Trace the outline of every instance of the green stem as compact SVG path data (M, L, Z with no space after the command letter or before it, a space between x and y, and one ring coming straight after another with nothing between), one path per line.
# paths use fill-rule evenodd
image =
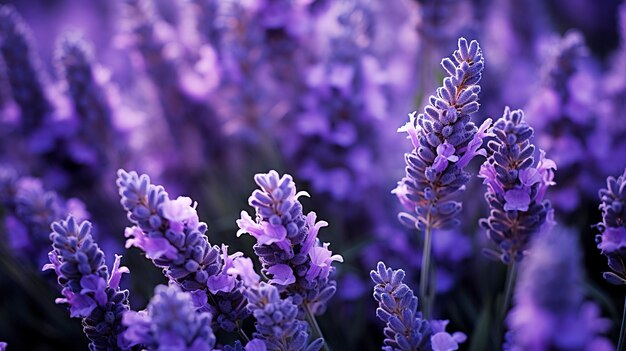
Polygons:
M316 339L320 338L323 340L323 344L322 349L325 351L330 351L330 349L323 335L314 315L312 313L308 304L304 304L304 308L306 313L306 316L307 320L313 331L314 337Z
M430 319L434 297L430 288L429 290L430 282L429 276L434 267L431 267L432 234L432 231L429 218L431 216L427 216L427 226L425 231L425 235L420 280L420 295L422 306L422 311L425 319Z
M517 272L517 264L515 260L512 263L508 265L506 279L504 296L503 297L502 304L499 309L496 322L495 345L497 348L501 347L502 331L508 309L513 292L513 289L515 284Z
M618 344L617 351L623 351L625 350L624 345L626 337L626 295L625 298L624 308L621 326L620 330L620 334Z

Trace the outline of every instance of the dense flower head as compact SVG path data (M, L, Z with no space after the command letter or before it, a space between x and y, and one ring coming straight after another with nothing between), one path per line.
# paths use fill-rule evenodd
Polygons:
M415 117L415 112L411 114L409 122L398 130L408 134L414 148L410 153L405 154L406 166L406 176L399 182L394 192L402 204L411 213L400 213L399 218L402 223L421 230L427 227L446 229L458 224L457 214L461 209L461 204L458 199L470 177L469 173L464 170L468 163L477 155L485 155L485 151L480 148L491 120L487 120L478 129L471 120L470 115L479 110L478 95L481 89L478 85L484 65L482 52L477 41L468 42L464 38L460 38L452 59L444 58L441 63L448 75L438 89L436 95L431 96L424 112Z
M610 272L604 272L605 279L614 284L626 284L626 268L623 262L626 252L626 168L623 174L617 178L610 176L607 179L607 188L599 190L600 204L599 208L602 214L602 221L595 226L600 230L600 234L596 236L598 247L608 259L609 267L616 273Z
M297 318L298 312L298 306L292 302L292 298L288 297L284 299L281 298L278 289L273 285L262 282L256 287L250 288L245 293L249 303L248 306L256 320L255 326L256 328L255 338L264 342L266 350L271 351L317 351L322 347L323 339L317 339L309 343L308 339L309 337L307 323ZM248 350L248 344L245 349Z
M421 312L418 311L418 300L411 289L403 282L406 273L401 269L395 270L387 267L383 262L379 262L376 269L370 272L370 276L374 283L374 299L380 304L375 313L379 319L386 323L384 331L385 337L383 350L390 351L400 350L409 351L452 351L458 349L458 344L466 341L466 336L462 333L458 332L451 334L444 331L448 321L429 321L423 318Z
M581 254L576 240L578 234L558 227L538 234L533 240L531 252L528 257L522 264L514 296L514 306L507 318L510 334L507 341L508 350L535 350L539 351L556 350L613 350L610 342L600 335L609 329L611 322L600 317L600 308L594 303L584 301L583 277L581 270Z
M56 272L59 284L63 287L62 294L64 298L57 299L56 303L65 303L69 305L71 317L82 318L84 331L90 341L89 350L118 350L127 349L121 335L124 330L121 322L123 314L129 310L128 301L129 291L120 289L120 280L123 273L129 273L129 269L120 265L121 256L117 255L111 273L105 263L105 256L93 239L91 232L91 223L87 221L78 223L74 217L70 216L65 220L56 221L52 223L50 237L53 249L49 254L50 263L43 266L44 270L52 269Z
M298 305L304 303L310 306L314 312L323 312L326 303L336 292L336 283L332 275L335 269L332 265L333 261L343 262L341 255L332 255L327 243L322 244L317 237L320 228L329 225L323 221L316 222L316 214L312 212L305 216L299 198L307 193L302 192L296 193L296 187L290 175L281 176L273 170L268 173L255 175L255 180L260 189L255 190L249 199L249 204L256 209L255 221L243 210L237 223L240 229L237 234L248 233L257 240L254 249L262 264L264 273L272 277L270 283L286 290Z
M126 312L123 317L123 323L127 328L124 334L125 339L129 341L129 346L142 345L146 350L163 351L169 350L192 351L212 351L215 344L215 337L211 328L211 314L207 312L196 312L191 294L183 291L175 283L168 286L162 285L157 286L146 310L138 312L132 311Z
M20 108L21 127L26 133L31 133L41 126L52 111L52 106L46 94L40 73L39 64L36 58L32 43L31 34L29 29L15 9L10 5L2 5L0 9L0 50L8 71L8 76L14 100Z
M248 314L245 300L241 292L243 282L258 279L253 270L246 268L245 263L237 262L243 259L241 253L228 255L227 246L211 246L206 235L207 225L199 221L195 206L189 197L180 197L172 201L162 186L151 184L148 176L143 173L140 177L135 171L129 172L119 169L117 182L122 205L128 213L128 218L135 226L126 229L127 247L134 246L144 251L146 256L158 267L163 268L166 276L178 283L186 291L192 292L197 307L208 308L214 317L214 321L221 328L233 332L237 327L237 322L245 318Z
M546 222L551 211L550 202L544 198L547 187L554 184L553 180L556 163L544 157L543 151L539 151L539 161L534 160L535 148L531 141L533 129L525 122L523 110L510 110L507 106L502 117L495 122L491 131L496 138L488 142L489 156L482 166L479 175L487 186L485 197L490 209L490 214L488 218L480 220L480 225L487 231L487 235L498 247L497 251L489 249L485 250L486 254L505 263L509 263L513 260L518 261L522 259L532 237Z

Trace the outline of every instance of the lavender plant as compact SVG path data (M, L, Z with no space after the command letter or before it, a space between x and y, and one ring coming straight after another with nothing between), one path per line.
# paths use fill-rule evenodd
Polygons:
M604 278L610 283L617 285L626 285L626 264L625 264L626 250L626 168L623 174L617 178L609 176L607 179L607 188L599 190L599 196L601 202L599 208L602 213L602 221L595 226L600 230L600 234L596 236L596 241L603 255L607 257L609 266L613 272L604 272ZM621 350L626 342L626 300L625 300L618 349Z
M155 292L146 310L138 312L129 311L124 314L122 322L127 328L124 333L124 338L129 341L129 346L141 345L147 350L212 351L216 340L211 327L211 314L207 312L196 312L191 294L183 291L175 283L168 286L160 285L155 288Z
M470 174L464 170L468 163L477 155L485 155L485 151L480 148L491 120L487 120L478 128L470 121L472 113L479 111L478 94L480 90L479 82L484 65L482 52L477 41L467 42L465 38L460 38L452 59L444 58L441 63L448 74L436 94L429 99L430 104L415 119L415 112L411 114L409 122L398 131L407 133L412 142L414 149L405 155L406 165L406 175L393 191L408 212L399 213L399 220L409 227L425 231L420 288L420 296L425 305L424 314L429 318L433 300L430 278L432 229L445 229L456 226L459 222L456 216L460 211L462 206L459 198L470 178Z
M460 332L456 332L451 335L444 331L448 321L430 321L422 317L422 313L418 311L418 299L407 285L403 283L405 273L402 269L394 270L385 266L384 262L379 262L376 269L370 272L370 277L375 282L374 293L374 298L380 304L375 313L379 319L386 323L384 331L385 337L383 350L388 351L394 350L413 351L450 351L458 349L458 345L466 340L466 336Z
M545 223L552 221L552 209L549 201L544 199L547 188L555 183L553 181L556 165L551 159L546 159L542 150L539 151L539 161L534 161L535 148L530 141L533 135L533 129L525 122L523 110L511 110L506 106L503 116L495 122L491 130L495 138L488 142L489 156L481 167L479 175L487 186L485 197L490 209L490 216L479 221L480 226L486 230L487 237L497 245L497 249L483 249L483 253L488 257L502 262L508 266L503 299L497 314L495 337L496 344L500 343L500 324L504 319L514 287L517 271L517 263L522 260L528 249L529 242Z
M120 280L123 273L129 273L129 269L120 265L121 256L116 255L115 262L110 273L105 263L104 254L94 241L91 232L91 223L87 221L78 223L74 217L70 216L65 220L53 222L51 226L52 230L50 237L53 249L49 254L50 263L43 266L44 271L50 269L54 270L63 289L61 292L64 297L56 300L57 303L65 303L69 305L70 315L75 318L82 318L83 329L90 342L89 347L90 351L103 350L124 350L129 349L122 336L124 329L122 322L122 315L129 310L128 301L129 291L120 289Z
M142 250L155 265L163 269L166 276L180 285L183 290L192 293L197 308L209 310L214 318L214 328L220 328L230 332L237 331L245 335L241 329L241 323L250 313L246 307L247 303L242 293L244 283L260 279L251 267L251 261L244 259L241 253L228 255L227 246L211 246L206 235L207 225L199 221L195 206L189 197L180 197L172 201L163 187L151 184L148 175L119 170L117 182L122 205L127 212L128 218L135 226L126 229L127 247L134 246Z
M609 320L601 318L599 308L594 302L586 302L582 288L581 255L576 239L576 233L560 228L556 228L540 234L533 238L531 251L527 259L522 264L515 294L515 305L507 317L507 324L511 330L503 349L507 351L528 350L614 350L613 346L602 334L610 328Z
M47 190L39 179L30 177L19 177L17 172L12 167L0 166L0 209L2 209L7 241L16 254L28 262L40 266L46 261L50 243L48 237L50 225L54 222L62 219L71 214L80 220L89 219L89 214L80 200L73 198L66 200L59 196L56 192Z
M261 262L263 274L272 276L269 282L291 298L293 303L303 310L318 339L322 336L314 316L325 312L327 301L336 293L336 283L333 276L335 269L332 265L333 261L343 262L342 256L333 254L328 248L330 243L321 243L317 236L320 229L329 224L323 221L316 222L317 217L314 211L305 216L298 197L309 194L297 191L291 175L280 176L273 170L268 173L255 175L255 181L260 188L254 191L249 199L249 204L256 209L256 217L254 221L247 212L243 211L237 223L240 229L237 234L248 233L257 240L254 250Z
M595 226L600 230L600 234L596 236L598 247L607 258L609 266L614 272L604 272L604 278L611 283L618 285L622 285L626 284L626 267L623 261L626 255L626 169L623 174L617 178L611 176L607 178L607 188L599 190L599 195L601 203L599 207L602 213L602 221Z
M248 306L256 320L255 326L257 331L254 335L255 340L261 340L265 345L265 350L270 351L317 351L321 349L324 343L324 339L318 338L310 342L308 340L309 337L307 323L298 319L298 306L292 302L291 296L281 300L278 289L273 285L262 282L258 286L248 289L245 294L248 300Z
M598 89L594 86L594 72L589 62L588 50L581 33L572 31L567 33L559 40L553 44L543 67L542 85L530 99L526 108L528 119L538 131L536 144L550 155L559 166L559 171L555 178L557 185L551 195L551 200L557 210L565 214L570 213L577 208L582 199L589 197L587 189L597 189L600 181L592 171L593 167L585 167L591 162L595 163L594 152L589 152L597 142L593 137L604 138L596 132L598 121L595 110Z
M0 51L8 70L8 76L13 97L20 109L20 125L23 132L30 135L46 122L52 112L53 108L46 94L38 62L34 52L31 33L21 17L12 5L2 5L0 9Z
M537 233L546 222L552 210L549 200L543 200L548 187L554 184L553 179L556 165L552 160L545 158L545 153L540 149L538 162L534 162L535 147L531 142L533 130L524 119L524 113L521 109L512 111L507 107L504 111L503 116L495 122L491 130L495 137L487 143L489 156L482 166L479 175L487 186L485 197L490 209L490 217L479 220L481 227L487 231L487 236L499 247L495 250L485 248L484 253L489 257L508 265L522 260L533 235Z
M242 210L241 217L237 222L240 229L237 234L248 233L257 240L254 249L262 264L264 274L272 276L269 282L292 297L295 304L302 307L308 314L321 314L325 309L326 303L336 292L336 283L332 275L336 268L331 265L333 261L343 262L341 255L333 255L329 248L329 243L321 243L317 236L320 229L328 225L325 221L316 222L317 218L315 213L311 212L305 216L299 198L304 195L308 196L307 192L298 192L290 175L279 176L277 172L272 170L268 173L255 175L255 181L260 188L254 191L249 199L249 204L257 211L255 220L246 212Z
M97 73L98 67L94 64L92 49L79 32L67 32L62 35L57 44L56 59L59 73L65 80L67 84L67 92L71 99L79 128L69 151L74 154L76 159L87 167L88 173L78 182L83 186L90 181L99 183L100 178L118 164L124 145L124 141L114 125L113 119L114 109L110 102L105 86L98 80Z

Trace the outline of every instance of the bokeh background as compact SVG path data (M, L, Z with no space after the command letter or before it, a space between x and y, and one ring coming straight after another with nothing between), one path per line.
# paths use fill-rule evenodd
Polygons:
M200 218L209 224L209 240L253 257L251 237L235 237L240 210L251 210L246 200L255 187L253 175L273 169L293 175L298 187L312 195L303 205L331 224L319 234L346 261L337 268L338 291L319 323L334 350L375 350L382 344L382 326L374 317L375 306L369 272L379 260L407 271L408 282L416 291L422 252L419 233L402 228L395 218L401 207L391 191L404 174L403 155L411 145L396 129L408 121L407 114L422 107L444 76L439 61L454 52L458 36L479 40L486 61L477 121L500 117L505 106L525 109L528 121L535 129L535 141L558 165L556 184L550 194L558 222L576 230L584 253L585 294L599 304L614 326L608 337L617 338L623 290L601 280L606 263L596 246L594 224L601 221L597 193L608 175L619 176L626 165L626 9L620 1L568 0L320 0L286 1L258 0L21 0L0 2L18 9L31 48L25 52L7 41L7 22L0 23L0 40L3 57L0 63L0 339L9 343L11 350L85 350L87 343L78 320L70 319L64 307L53 303L59 292L53 277L40 269L46 258L49 223L71 212L93 220L98 240L109 258L120 252L132 273L122 281L131 291L131 305L135 310L144 308L156 285L167 281L137 249L124 249L124 227L129 226L114 184L118 167L146 173L172 195L187 195L197 201ZM486 259L479 252L489 244L476 222L487 214L482 183L475 177L468 186L460 229L435 233L434 249L438 295L436 315L451 320L451 329L465 332L469 338L463 349L484 351L490 330L490 316L504 281L505 268ZM21 89L9 85L10 70L22 78ZM480 162L471 164L476 175Z

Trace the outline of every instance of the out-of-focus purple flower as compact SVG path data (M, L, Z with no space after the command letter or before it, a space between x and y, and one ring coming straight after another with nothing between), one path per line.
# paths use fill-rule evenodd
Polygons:
M491 130L496 138L488 142L489 156L482 166L479 175L487 186L485 197L490 209L489 217L480 220L480 224L487 232L487 236L499 247L495 250L487 249L483 250L488 256L507 264L513 261L521 261L534 234L538 232L546 221L551 210L550 202L544 199L546 188L553 184L553 172L556 168L556 164L545 157L543 151L539 151L539 161L534 161L535 148L530 141L533 135L533 129L525 122L523 110L511 111L507 106L502 117L495 122Z
M387 74L383 70L372 45L373 36L377 27L374 4L370 2L353 0L334 3L327 12L316 21L317 35L309 50L318 50L311 56L320 56L318 60L301 69L305 78L295 111L286 118L287 123L282 140L282 149L291 166L298 171L297 175L310 183L316 193L328 194L335 202L351 205L342 208L353 208L360 212L362 207L367 205L363 198L372 194L382 194L381 187L384 175L376 170L385 162L382 139L388 101L385 90Z
M30 177L19 177L17 172L12 167L0 166L0 206L6 213L5 224L7 231L7 239L13 250L21 257L40 266L47 260L47 253L49 249L49 240L48 236L50 226L53 222L63 219L70 213L79 220L89 219L89 214L80 200L75 199L63 200L56 192L46 190L43 184L39 179Z
M0 51L8 69L8 76L14 100L20 108L20 126L25 133L30 134L46 122L53 110L52 105L48 99L42 79L38 61L35 56L30 31L16 10L10 5L0 6Z
M247 212L242 212L242 218L236 222L240 229L237 234L248 233L257 239L254 250L263 265L263 272L272 276L270 283L286 290L288 295L293 297L295 305L304 305L315 313L320 313L324 310L326 303L336 292L336 283L332 275L335 269L331 264L335 261L343 262L342 256L332 254L328 249L329 243L322 244L317 237L319 229L327 225L324 221L316 222L316 215L312 212L305 216L298 198L305 193L296 193L296 187L290 175L281 176L273 170L268 173L255 175L255 180L260 189L255 190L249 199L249 204L256 209L256 221L252 221Z
M385 337L383 349L387 351L396 350L452 351L458 349L458 344L466 340L465 334L456 331L452 335L444 331L448 321L430 321L423 319L422 314L418 310L418 300L411 289L403 282L406 273L401 269L395 270L386 267L383 262L379 262L376 269L370 272L370 276L374 283L374 298L379 304L376 313L377 317L387 324L384 330Z
M96 70L102 69L96 65L93 58L92 49L80 33L70 31L63 34L57 43L56 58L59 74L66 82L67 93L71 99L75 117L75 122L79 125L72 140L68 142L68 148L80 149L84 150L81 155L89 154L89 157L77 157L77 151L67 150L68 154L74 155L75 162L90 169L90 177L82 178L100 179L102 174L116 169L122 157L121 153L125 148L124 140L114 124L114 117L115 109L111 102L107 87Z
M183 196L172 201L162 186L151 184L148 176L143 173L140 177L135 171L129 172L119 169L117 182L122 205L127 212L128 218L136 227L126 228L127 246L135 246L143 250L156 266L164 269L165 275L180 285L184 290L192 293L197 307L203 309L208 308L214 317L213 321L218 327L228 331L234 331L239 328L239 323L249 315L242 292L244 279L249 281L255 279L249 270L243 275L231 270L237 266L233 263L241 258L241 252L228 256L227 247L211 246L206 235L207 225L199 220L191 199Z
M458 48L453 55L454 61L449 58L443 59L441 63L448 75L444 80L442 87L437 89L437 94L430 97L430 104L426 106L424 112L415 117L415 112L411 114L409 122L397 131L407 133L412 142L414 149L405 155L406 165L406 175L393 191L408 212L399 213L400 222L421 230L428 227L446 229L458 224L457 214L461 209L461 204L458 199L470 177L469 173L463 169L477 155L485 155L485 150L479 149L491 121L487 120L479 129L470 120L470 115L479 109L478 96L480 89L478 85L484 65L483 57L478 42L474 41L468 43L463 37L458 40Z
M547 153L559 166L559 172L555 174L556 185L549 197L557 212L572 213L583 199L591 197L593 193L588 190L600 187L602 177L598 177L597 167L598 157L603 151L595 152L594 147L606 151L601 140L607 138L599 133L600 87L596 86L596 73L588 56L588 51L581 33L573 31L551 45L543 67L541 85L531 97L525 109L528 122L532 124L536 131L536 145Z
M115 262L110 273L105 263L104 254L94 241L91 232L91 224L87 221L78 224L74 217L70 216L65 220L56 221L51 224L52 232L50 236L53 249L49 255L50 263L43 266L44 270L53 269L58 276L58 282L63 288L62 293L65 298L57 298L56 303L68 303L71 317L82 318L84 331L90 342L90 350L126 350L127 346L122 337L124 329L122 322L122 315L129 310L128 301L129 290L121 290L119 284L122 273L129 273L129 269L120 265L121 256L116 255Z
M601 202L599 208L602 213L602 221L595 226L600 230L600 234L596 236L598 247L607 258L609 266L614 272L604 272L605 279L611 283L619 285L626 284L626 268L623 261L626 256L626 168L623 174L617 178L610 176L607 179L607 188L599 190L599 196Z
M7 343L5 342L0 342L0 351L6 351L7 345Z
M211 314L207 312L197 312L190 294L181 290L178 285L172 284L168 286L160 285L155 288L155 292L146 310L138 312L129 311L124 314L122 322L127 327L123 337L129 342L129 346L142 345L146 350L153 351L177 350L184 351L212 351L215 344L215 337L211 328Z
M256 328L255 339L263 342L265 347L264 349L257 340L246 345L246 350L258 350L278 351L282 350L297 351L318 351L322 346L324 341L320 338L308 343L308 336L309 338L307 323L297 318L298 312L298 306L292 302L292 298L281 299L278 289L275 286L261 282L259 286L247 290L245 294L249 302L248 306L256 320L255 326Z
M578 234L559 228L555 228L549 231L541 233L534 238L529 256L522 264L514 298L514 306L507 318L510 334L506 343L505 350L551 350L555 349L574 350L612 350L610 343L603 335L610 327L610 322L600 317L600 309L594 302L584 302L583 276L581 270L581 255L576 239Z

